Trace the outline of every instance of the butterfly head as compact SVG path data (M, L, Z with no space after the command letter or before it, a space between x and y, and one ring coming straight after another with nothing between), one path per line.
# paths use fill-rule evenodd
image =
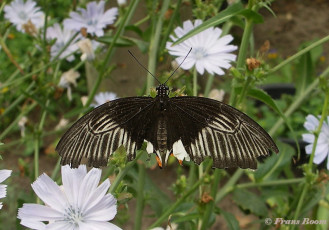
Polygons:
M157 95L160 96L164 96L169 94L169 88L168 86L164 84L160 84L160 85L156 87Z

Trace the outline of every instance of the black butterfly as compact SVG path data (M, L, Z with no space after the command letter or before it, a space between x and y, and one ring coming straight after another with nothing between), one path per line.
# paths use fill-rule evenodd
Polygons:
M149 154L154 153L160 167L166 163L168 158L171 153L176 156L180 163L184 160L192 160L199 165L207 156L212 158L214 167L218 168L239 167L257 169L256 157L268 156L268 149L273 149L277 154L279 151L275 143L265 130L245 114L230 106L218 101L201 97L181 96L169 98L169 89L166 83L181 65L192 50L192 47L182 62L171 75L164 84L162 84L129 52L141 66L155 78L160 84L157 88L157 97L130 97L117 99L106 103L96 108L79 119L64 135L59 142L56 148L62 158L61 165L69 164L73 167L78 167L83 156L88 159L88 165L96 167L106 166L110 155L121 146L125 147L129 162L136 157L136 150L140 149L144 141L148 142L146 149Z
M221 102L203 97L181 96L169 98L168 94L169 88L165 84L160 84L157 88L157 97L130 97L117 99L106 103L96 108L79 119L62 137L56 148L62 158L61 165L69 164L73 167L78 167L83 156L88 159L88 165L96 167L107 165L109 157L121 144L125 147L129 161L134 159L136 155L136 150L140 149L145 140L147 143L147 153L156 153L159 166L162 167L166 162L171 152L180 160L191 160L199 165L207 156L212 158L214 167L218 168L239 167L257 169L256 157L268 155L268 148L278 152L277 146L265 130L245 114L234 108Z

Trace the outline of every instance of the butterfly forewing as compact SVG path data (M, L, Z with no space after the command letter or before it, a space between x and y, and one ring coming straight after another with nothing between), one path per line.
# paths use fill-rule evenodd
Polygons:
M248 168L257 168L257 163L256 158L260 156L264 156L268 155L268 148L278 152L278 150L272 139L263 128L245 114L237 110L232 107L218 101L206 98L196 97L175 97L169 99L169 104L172 110L176 112L177 119L183 128L179 130L179 134L189 156L195 163L199 164L203 161L205 157L211 157L213 160L214 167L221 168L235 167Z
M79 119L63 136L57 146L56 149L62 157L61 162L62 165L69 164L73 167L78 167L83 156L88 159L88 165L96 167L102 166L106 166L110 155L119 147L122 145L126 148L128 160L135 159L136 149L140 149L146 134L149 129L155 104L155 99L151 97L131 97L118 99L104 104L91 111Z

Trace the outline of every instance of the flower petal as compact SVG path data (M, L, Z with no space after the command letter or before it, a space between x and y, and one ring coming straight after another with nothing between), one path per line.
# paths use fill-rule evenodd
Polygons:
M48 176L46 174L42 174L31 186L40 199L46 204L50 206L55 210L61 212L65 207L67 202L66 198L63 193L60 189L58 185Z
M31 229L40 230L45 230L46 228L46 224L43 223L39 221L35 221L29 220L23 219L25 220L21 220L20 224Z
M314 157L313 161L315 164L319 164L324 161L324 160L327 156L327 152L319 152L315 154Z
M66 165L61 167L63 185L66 197L70 204L75 205L79 204L78 203L78 197L81 185L81 182L87 174L87 169L85 165L80 165L77 169L73 169L68 165Z
M92 221L88 221L85 223L80 223L79 226L80 230L113 230L122 230L121 228L111 223L107 222Z
M1 183L5 180L11 175L12 171L13 170L0 170L0 183Z
M63 219L63 213L57 211L47 206L36 204L23 204L23 207L18 210L18 218L22 220L39 221L51 221Z
M313 115L308 115L306 118L306 122L304 123L304 127L309 131L315 131L319 124L319 120Z

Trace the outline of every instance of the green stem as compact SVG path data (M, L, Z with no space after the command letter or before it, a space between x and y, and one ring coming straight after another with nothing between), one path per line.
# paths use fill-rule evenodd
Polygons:
M308 190L309 186L306 182L303 187L301 195L299 199L295 214L293 219L296 220L298 220L299 216L299 214L301 210L305 196ZM291 228L294 229L294 228L295 227Z
M267 72L267 75L269 75L273 73L282 68L282 67L296 59L302 55L306 53L312 49L328 41L329 41L329 35L313 43L307 47L303 49L295 54L291 56L285 60L281 62L276 66L272 68L272 69Z
M314 133L315 137L313 144L311 156L310 157L308 167L309 165L309 169L312 169L313 161L317 145L318 140L323 124L324 120L327 118L326 115L328 110L329 96L329 92L326 92L326 94L324 104L322 111L321 117L319 122L319 126L317 128Z
M233 190L234 186L241 176L243 175L244 171L243 169L238 168L236 171L226 184L222 187L220 191L216 194L215 203L217 203L223 199L227 194ZM219 170L217 170L216 172L215 170L215 176L217 176L216 174L219 174Z
M163 0L162 5L159 17L158 17L156 25L154 34L150 41L149 52L149 56L148 69L151 73L155 74L156 69L157 57L162 28L164 18L164 14L165 14L169 6L170 0ZM150 89L154 84L154 80L153 76L148 73L147 76L146 89L146 93L148 94L150 93Z
M195 183L196 177L196 173L197 167L193 162L190 166L189 171L188 183L189 187L193 187L191 186ZM193 69L193 96L197 96L197 72L195 66Z
M0 118L2 118L6 116L12 109L17 108L17 105L27 97L23 94L21 94L15 101L11 103L9 107L5 109L5 110L0 116ZM34 87L35 83L34 81L27 87L26 91L29 92L30 92L33 87Z
M40 140L40 135L42 132L43 127L45 122L45 120L47 113L47 108L50 102L49 98L46 102L45 107L45 109L42 114L38 128L36 132L35 143L34 160L34 166L35 172L34 170L35 175L35 179L37 179L39 175L39 158Z
M205 89L204 94L205 97L208 97L209 93L211 89L212 83L213 85L214 78L214 74L209 74Z
M253 182L245 183L236 185L235 188L237 189L241 189L259 187L274 186L287 185L299 183L305 182L305 178L294 178L292 179L275 180L271 181L264 181L259 183Z
M60 171L61 166L60 162L61 160L60 156L57 161L54 169L51 176L51 180L52 178L54 181L57 176L59 171Z
M240 107L243 103L244 99L245 100L250 84L251 86L252 81L251 77L247 77L247 78L244 84L242 89L241 94L238 98L239 98L235 105L233 106L237 106Z
M202 178L196 182L190 189L183 194L181 198L180 198L163 213L148 229L150 229L154 228L158 226L164 222L169 216L179 205L185 201L185 199L195 192L195 190L197 190L199 186L203 181L203 178Z
M208 226L209 224L209 220L211 216L211 212L212 214L215 206L215 202L213 201L212 201L207 204L206 208L202 221L201 230L205 230L209 229L210 226ZM213 181L212 188L210 196L213 198L216 197L216 193L217 193L220 180L220 172L219 173L215 173L214 176ZM219 169L215 169L215 171L219 171L221 170Z
M316 149L319 136L320 133L322 128L323 123L326 118L326 115L328 111L329 99L329 93L327 90L325 93L325 98L324 105L322 109L321 119L320 117L319 125L314 133L315 137L312 149L311 157L310 157L308 165L308 171L311 172L313 164L313 161ZM305 183L300 197L298 203L294 217L295 220L300 217L299 216L300 212L303 205L305 196L311 184L310 185L308 181Z
M90 105L98 89L100 84L101 84L103 78L104 77L99 74L98 75L96 81L93 86L91 91L88 96L88 99L85 105L85 108L88 108ZM108 73L111 73L114 69L116 67L112 66L108 69Z
M1 89L9 86L16 83L19 83L24 80L42 71L43 71L48 68L48 67L61 61L58 58L65 50L71 43L76 37L79 33L77 32L68 42L65 46L63 46L57 55L53 58L52 62L46 64L42 67L34 71L29 73L22 76L17 79L10 82L7 82L1 85L0 88ZM64 59L72 54L70 54L63 58Z
M134 230L140 230L142 226L142 222L144 203L144 195L145 177L145 165L143 164L138 164L138 169L139 173L138 180L137 199L137 202L135 216Z
M246 22L243 34L242 40L240 46L239 51L236 68L239 70L243 68L247 56L247 52L248 46L250 39L252 31L253 25L253 21L251 20L246 20ZM237 80L234 78L232 82L232 90L230 98L230 103L233 107L236 103L236 100L237 98L235 90L235 85L237 84Z
M134 26L138 27L145 22L148 22L146 21L150 20L150 15L145 16L143 19L142 19L138 21L135 23L134 22Z
M58 59L60 56L66 49L74 40L79 34L81 32L76 32L68 42L62 47L57 55L52 59L53 61Z
M197 80L197 71L195 67L193 69L193 96L197 96L197 87L198 89Z
M160 46L159 45L160 49L159 47L160 52L161 52L165 49L166 43L168 40L169 36L172 31L172 30L175 20L177 20L178 13L180 12L182 0L178 0L175 7L174 6L174 11L171 16L168 25L166 26L166 30L161 40L162 40Z
M16 67L23 76L24 74L24 72L22 67L18 64L14 58L14 57L7 46L4 40L4 39L0 33L0 45L5 53L12 64L16 66Z
M117 39L123 34L125 26L128 24L136 8L139 1L140 0L133 0L132 2L131 0L129 7L120 24L117 31L114 36L112 41L106 54L96 81L93 87L91 92L88 97L85 107L89 107L95 95L104 76L107 72L110 59L112 57Z
M279 156L279 158L271 168L261 179L261 180L265 180L271 176L277 169L280 165L280 164L285 157L285 154L281 153Z
M33 108L37 106L37 102L33 102L31 105L29 105L27 109L26 109L22 112L21 113L5 130L0 134L0 140L2 140L15 126L20 120L23 116L30 112Z
M40 140L38 130L35 137L34 146L34 176L35 180L38 178L39 174L39 154L40 144Z
M318 86L319 82L319 78L328 76L329 74L329 67L327 67L323 73L309 85L301 95L299 95L289 107L284 114L287 117L289 117L299 106L304 100L309 98L309 94ZM273 135L277 130L277 129L281 127L284 121L281 117L273 126L270 130L268 134Z
M39 174L39 155L40 143L39 132L37 131L36 135L35 133L34 148L34 176L35 180L38 178ZM36 203L38 204L42 203L40 201L40 199L37 195L36 198Z
M128 162L124 168L125 169L120 169L119 173L116 177L111 186L109 189L109 193L113 193L119 185L121 181L130 169L131 168L134 166L139 158L143 153L143 151L139 151L139 152L134 160L130 162Z

